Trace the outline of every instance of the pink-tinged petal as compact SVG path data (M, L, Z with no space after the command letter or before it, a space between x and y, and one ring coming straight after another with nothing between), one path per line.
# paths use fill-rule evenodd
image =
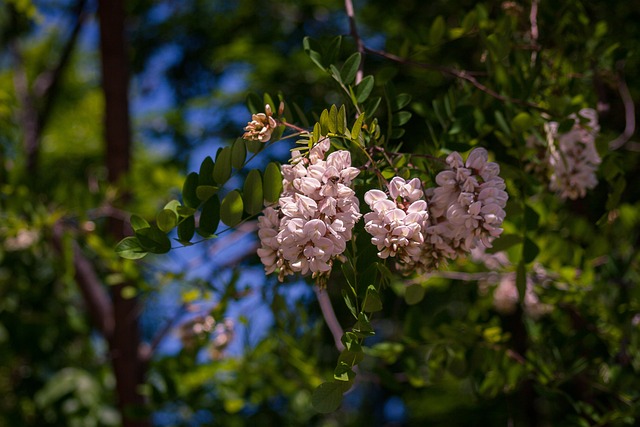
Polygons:
M372 207L374 203L380 200L384 200L387 199L387 196L383 191L375 189L373 189L366 192L364 198L365 202L371 207Z

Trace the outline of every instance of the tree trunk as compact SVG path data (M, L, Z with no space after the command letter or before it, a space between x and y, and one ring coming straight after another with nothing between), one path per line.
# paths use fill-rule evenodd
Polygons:
M106 160L109 182L115 184L129 171L131 138L128 98L129 72L125 38L125 21L124 0L100 0L98 8L101 40L102 82L105 100L105 124ZM121 292L126 283L111 287L114 318L115 319L114 332L109 341L112 363L116 380L116 387L119 408L122 414L124 427L146 427L151 425L145 410L144 396L140 394L140 386L144 383L145 363L140 356L140 337L138 320L139 308L135 298L123 298ZM114 241L122 239L125 235L123 220L112 218L109 223L109 232Z

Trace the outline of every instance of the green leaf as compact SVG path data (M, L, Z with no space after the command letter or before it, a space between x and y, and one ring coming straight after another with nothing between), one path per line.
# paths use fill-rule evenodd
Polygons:
M526 204L524 214L524 223L527 231L537 230L539 223L539 214L532 208Z
M143 249L138 239L134 236L130 236L123 239L119 242L115 248L116 253L122 258L131 259L138 259L142 258L147 255L148 252Z
M229 178L231 174L231 147L227 147L222 148L218 153L214 166L213 173L213 177L216 183L221 185L225 183Z
M514 234L504 234L492 242L492 247L486 250L487 253L494 253L505 250L517 244L522 242L522 236Z
M164 209L159 212L156 218L157 226L158 224L159 229L166 233L167 233L177 226L178 222L178 216L176 212L172 210L168 209Z
M355 92L358 103L364 103L368 98L374 86L375 81L373 76L369 75L364 77L360 83L356 86L356 90Z
M190 172L187 176L183 185L182 194L184 204L189 207L193 208L197 208L200 204L200 200L197 196L196 190L198 185L199 180L198 173L194 172Z
M205 237L209 237L213 235L218 227L221 215L221 205L218 196L211 196L203 205L199 221L199 234Z
M261 100L260 98L256 93L252 92L247 95L246 104L251 114L256 114L262 112L263 107L265 107L261 104Z
M353 327L353 332L359 337L363 338L369 336L375 335L374 330L368 318L365 314L361 312L358 316L357 320Z
M347 290L343 289L341 292L346 305L349 310L353 316L353 317L357 319L357 312L355 307L351 300L349 292Z
M367 288L363 310L367 312L375 312L379 311L383 308L381 299L379 294L377 290L374 285L369 285L369 287Z
M262 211L264 198L263 191L262 178L259 170L253 169L247 175L243 188L244 210L250 215L257 214Z
M347 127L346 109L344 105L341 105L341 106L338 112L337 121L337 129L338 133L342 135L344 134Z
M410 102L412 98L410 94L404 93L400 93L402 94L398 94L395 98L390 100L391 106L393 111L397 111L407 106Z
M326 68L322 62L322 55L318 52L322 49L318 42L314 40L309 37L305 37L303 40L303 48L305 52L316 65L322 70L326 70Z
M195 216L188 216L181 221L178 225L177 231L179 240L183 243L190 242L194 234L195 230Z
M361 131L365 118L365 113L363 113L359 115L354 124L351 131L351 136L352 140L357 141Z
M263 182L264 199L269 203L274 203L278 201L283 188L282 175L279 166L276 162L272 162L267 165L264 173Z
M533 124L532 118L527 112L521 112L512 119L511 124L512 128L518 133L522 133L529 129Z
M239 191L233 190L225 196L221 203L220 210L220 218L224 223L230 227L233 227L241 222L243 211L243 202Z
M245 144L248 151L252 153L257 153L263 149L264 145L262 142L256 140L253 140L249 141L245 141Z
M335 63L341 47L342 36L336 36L329 45L326 45L323 51L323 57L326 62L327 63L331 64Z
M336 134L338 130L338 110L335 104L333 104L330 109L329 114L327 125L329 129L329 132Z
M525 263L529 263L533 261L538 255L540 251L539 247L530 238L526 237L524 241L523 248L523 260Z
M443 16L438 16L434 21L431 26L429 32L429 42L433 45L438 44L441 42L446 30L446 25Z
M360 64L361 60L361 56L359 52L355 52L345 61L340 71L340 75L342 80L345 85L350 85L354 80Z
M247 151L245 142L243 138L239 138L232 144L231 163L235 169L240 170L244 165Z
M412 113L408 111L400 111L396 113L395 113L393 117L392 124L395 126L401 126L405 124L409 121L412 116Z
M217 193L219 188L215 186L209 185L199 185L196 189L196 194L199 199L203 201L207 200Z
M405 293L404 297L405 301L408 305L413 305L417 304L422 301L425 295L425 289L422 285L418 284L412 284L405 288Z
M319 122L321 128L320 133L317 135L319 138L320 134L325 135L327 135L330 131L331 133L329 121L330 123L329 111L325 108L321 114Z
M139 241L143 249L151 253L160 254L168 252L171 248L171 242L167 235L156 226L153 226L135 231L135 234Z
M199 174L199 178L198 185L204 185L211 186L215 184L213 177L214 162L210 156L207 156L202 162L200 167Z
M313 392L311 400L313 408L320 413L331 413L338 409L342 402L343 393L349 389L349 384L344 382L332 381L320 384Z
M137 215L133 214L130 218L130 223L134 231L135 231L142 228L146 228L150 227L150 224L143 218Z
M496 120L496 122L500 128L506 135L510 137L511 135L511 131L509 126L508 126L503 114L498 110L494 111L494 116Z

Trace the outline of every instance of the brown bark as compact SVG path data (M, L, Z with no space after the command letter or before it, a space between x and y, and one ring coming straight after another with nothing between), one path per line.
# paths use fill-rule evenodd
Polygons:
M125 19L124 0L100 0L98 7L101 40L102 82L105 100L105 124L106 160L109 182L116 184L129 170L130 160L131 134L128 101L129 73L125 37ZM145 364L140 355L140 339L138 319L139 312L136 298L122 298L121 292L126 283L111 287L115 322L113 336L109 341L118 397L118 405L122 414L124 427L150 427L148 416L144 414L145 404L144 398L140 393L140 387L144 382ZM112 218L109 224L109 233L115 242L125 237L124 222L120 219Z

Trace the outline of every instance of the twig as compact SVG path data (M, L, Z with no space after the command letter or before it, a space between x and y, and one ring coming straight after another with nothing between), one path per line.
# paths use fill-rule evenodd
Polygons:
M150 361L157 348L162 341L168 334L172 330L174 325L179 318L184 314L184 309L186 308L186 304L182 303L171 318L167 320L165 324L160 331L156 333L151 343L141 345L139 353L142 360L146 361Z
M336 348L341 352L345 348L341 340L344 333L343 330L338 321L334 311L329 297L326 291L314 286L314 290L316 294L324 319L332 334Z
M623 133L614 140L609 143L609 148L612 150L617 150L626 144L634 133L635 131L635 109L634 102L632 98L623 73L624 61L619 61L617 65L618 73L616 80L621 99L623 103L625 111L625 120L626 124Z
M537 57L537 41L539 36L539 32L537 22L537 16L539 0L532 0L531 8L529 18L530 19L531 31L532 50L531 57L531 65L535 64Z
M383 51L369 48L365 46L365 51L399 63L439 72L443 74L452 76L468 82L478 89L494 98L503 102L508 102L543 111L546 109L534 103L502 95L481 83L473 76L473 73L465 70L460 70L453 68L439 66L411 60Z

